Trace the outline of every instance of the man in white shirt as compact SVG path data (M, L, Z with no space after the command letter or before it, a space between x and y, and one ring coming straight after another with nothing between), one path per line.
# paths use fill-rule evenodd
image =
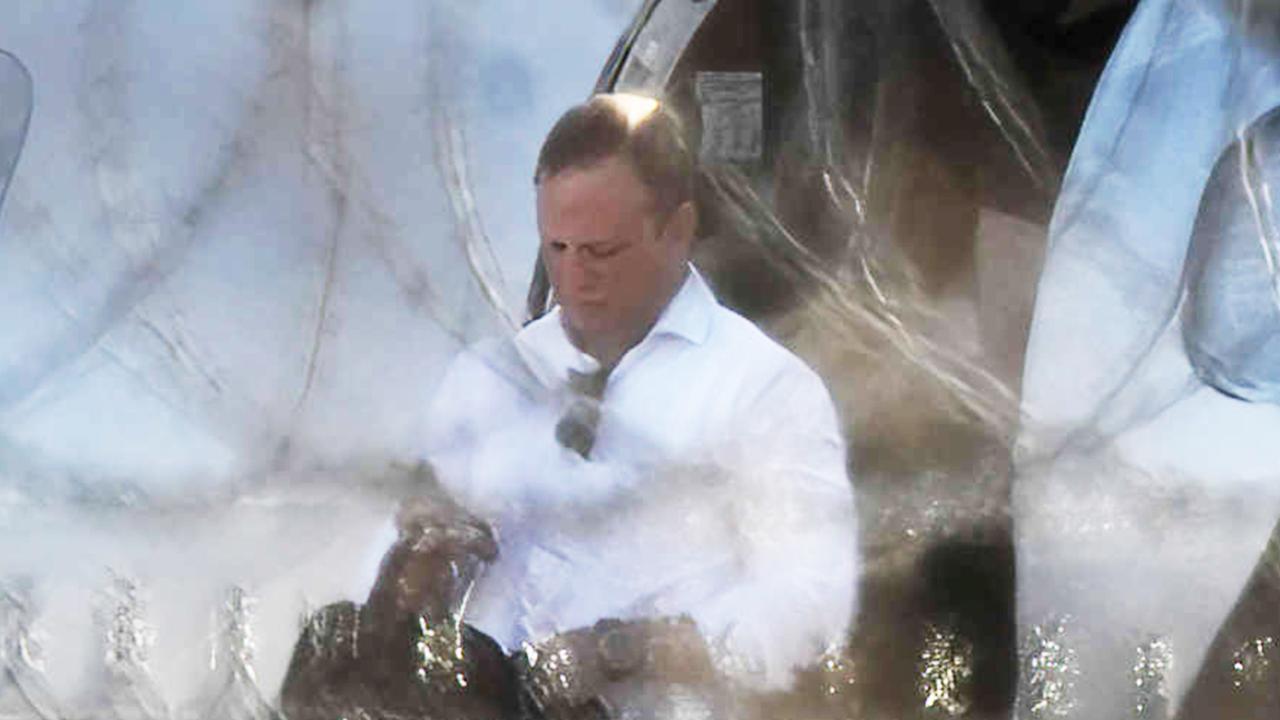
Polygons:
M693 201L693 162L673 118L652 99L602 94L564 114L543 145L535 177L541 256L552 284L554 307L507 341L483 343L460 354L444 377L430 412L425 454L444 488L495 530L499 553L471 593L464 619L512 652L602 620L691 619L709 645L736 660L731 674L759 689L786 688L796 667L814 662L828 648L843 643L856 608L856 523L842 430L826 388L813 370L746 320L719 304L689 260L697 219Z

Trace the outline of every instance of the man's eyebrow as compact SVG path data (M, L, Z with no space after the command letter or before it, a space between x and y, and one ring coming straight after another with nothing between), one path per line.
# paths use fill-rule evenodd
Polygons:
M551 237L544 240L549 244L557 243L570 244L576 246L590 246L610 244L622 244L629 241L621 238L594 238L582 239Z

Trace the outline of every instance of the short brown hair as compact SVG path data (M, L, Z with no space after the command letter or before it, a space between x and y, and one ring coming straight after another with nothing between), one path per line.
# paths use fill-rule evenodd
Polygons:
M551 129L539 153L534 178L536 184L567 169L588 167L603 160L620 155L627 159L641 181L651 191L659 212L666 212L693 198L694 160L685 142L679 120L659 103L649 111L634 119L628 112L628 104L656 102L644 98L618 94L599 94L567 111Z

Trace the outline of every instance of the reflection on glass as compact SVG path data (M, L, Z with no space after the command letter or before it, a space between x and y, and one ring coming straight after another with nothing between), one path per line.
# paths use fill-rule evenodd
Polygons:
M0 207L2 207L6 193L14 173L25 138L32 110L32 85L30 76L26 69L16 57L0 49Z
M647 562L681 568L717 532L768 538L788 517L765 472L754 506L724 488L721 459L653 478L649 493L560 477L546 504L520 503L504 523L424 508L393 531L391 567L370 593L352 589L379 520L392 502L434 496L420 482L387 481L390 466L423 452L419 427L450 359L483 336L508 341L524 317L503 277L524 277L534 255L533 154L547 123L569 102L582 99L617 31L633 20L601 74L599 90L643 91L662 96L703 159L694 265L723 305L732 307L804 359L830 387L858 494L862 601L848 638L818 638L802 654L792 693L742 694L766 717L1162 715L1190 672L1170 672L1169 657L1196 658L1218 631L1203 672L1253 711L1280 631L1232 604L1279 509L1274 493L1276 258L1270 129L1277 100L1270 3L1162 0L1041 3L654 0L539 4L535 13L513 3L98 5L0 23L0 41L36 69L43 109L20 166L32 81L11 56L0 53L0 527L19 569L47 550L67 585L124 557L152 566L154 615L171 649L204 630L181 626L218 602L225 583L263 588L260 652L251 673L245 638L230 638L212 683L266 714L284 675L282 704L291 717L386 712L508 713L591 695L584 712L715 714L734 699L681 680L712 665L734 678L765 674L759 649L689 633L682 607L638 606L622 625L598 621L608 582L659 585ZM632 535L638 552L605 582L585 583L563 570L626 543L580 542L576 558L548 550L509 648L480 633L474 623L503 614L474 587L503 574L502 544L564 551L563 537L520 538L521 513L540 513L588 538ZM535 434L539 452L583 466L606 461L619 426L605 380L540 401L568 401ZM184 698L176 676L204 671L112 620L121 692L145 716L163 716L162 699ZM767 647L799 646L784 630L834 593L778 593L759 625ZM539 393L541 370L501 351L478 360L520 394ZM612 678L674 648L631 696L574 690L576 680ZM516 474L539 466L517 437L495 439L490 463ZM773 558L788 570L854 545L822 541ZM550 279L540 263L528 298L529 317L553 308ZM306 596L320 605L297 639L289 619ZM52 628L75 627L76 611L54 602ZM73 665L75 637L55 638L58 662ZM53 694L75 696L75 679L59 667ZM680 399L711 407L690 380ZM791 540L818 525L801 521L779 534ZM201 578L179 592L175 567ZM733 356L716 368L716 378L747 362ZM547 609L581 610L563 623Z

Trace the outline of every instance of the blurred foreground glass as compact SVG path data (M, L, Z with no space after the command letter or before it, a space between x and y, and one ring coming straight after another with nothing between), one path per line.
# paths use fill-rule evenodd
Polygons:
M30 120L33 100L31 78L25 67L12 55L0 49L0 207L2 207L6 193L16 167Z

